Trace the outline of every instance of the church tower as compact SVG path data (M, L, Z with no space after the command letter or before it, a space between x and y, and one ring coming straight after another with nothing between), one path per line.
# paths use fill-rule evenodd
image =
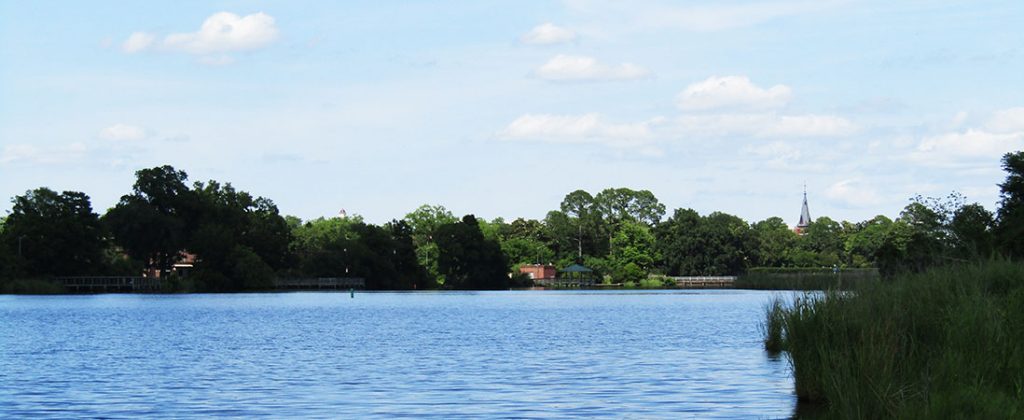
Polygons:
M803 200L800 218L798 223L794 231L799 234L803 235L805 231L810 225L812 220L809 212L807 199L806 184L804 188Z

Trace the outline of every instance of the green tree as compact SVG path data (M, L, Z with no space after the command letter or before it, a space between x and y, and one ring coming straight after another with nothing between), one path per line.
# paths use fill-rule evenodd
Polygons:
M197 256L196 273L200 278L202 286L210 290L223 291L264 289L272 286L273 273L292 263L290 256L291 231L287 223L271 200L237 190L229 183L224 184L211 180L206 183L196 182L189 196L194 200L190 205L192 215L190 225L192 229L184 248ZM243 264L251 264L250 269L238 269ZM269 281L266 272L270 272Z
M501 249L507 257L511 268L522 265L531 264L544 264L553 262L556 259L554 253L542 242L536 239L524 237L512 237L500 243Z
M1000 206L997 212L995 235L999 248L1006 254L1014 258L1024 258L1024 150L1005 154L1002 159L1002 167L1007 173L1007 179L1000 185Z
M118 204L104 215L102 219L113 235L115 243L127 252L132 258L144 262L147 268L154 268L166 273L179 258L189 236L190 219L194 218L196 202L186 184L187 174L168 165L137 171L132 193L122 196Z
M411 227L404 221L393 220L382 227L365 223L357 216L347 218L315 219L295 229L293 247L299 262L298 275L310 277L360 277L365 280L367 288L381 290L401 290L433 288L434 284L417 262Z
M749 265L758 261L757 250L757 238L749 225L739 217L721 212L714 212L702 218L692 209L678 209L669 220L658 225L655 231L658 247L669 275L733 275L743 273Z
M435 237L436 230L443 225L458 222L453 214L444 207L440 205L433 206L424 204L406 215L404 219L412 229L412 238L416 247L419 264L425 267L433 282L444 284L445 280L438 266L438 249Z
M873 267L876 263L876 257L885 240L887 234L892 228L893 224L892 220L882 215L879 215L871 219L857 224L855 228L847 237L844 246L844 250L849 259L850 265L857 267Z
M594 197L586 191L576 190L566 195L560 205L560 212L568 218L568 223L572 227L571 231L562 227L560 234L571 237L572 247L564 247L564 256L568 257L571 250L572 259L578 259L581 255L603 256L607 254L609 240L608 231Z
M783 219L776 217L772 217L765 220L754 223L752 229L758 245L757 256L757 265L768 267L780 267L793 265L791 253L798 240L798 235L787 226Z
M950 223L954 252L958 258L965 260L975 260L990 257L994 250L993 228L995 224L993 213L987 210L977 202L963 206L956 210Z
M513 238L533 239L545 243L548 239L544 224L538 220L518 218L508 225L508 232L504 235L504 239Z
M701 216L695 211L691 209L676 209L671 217L657 226L654 230L658 252L663 256L666 272L672 276L695 274L700 274L704 268L701 232Z
M578 222L571 218L563 212L558 210L549 211L544 220L544 233L547 247L553 251L557 259L562 260L573 261L577 258L578 240Z
M468 215L459 222L442 225L437 228L435 238L438 248L438 268L445 277L445 287L453 289L504 289L508 287L509 282L507 261L497 242L485 238L479 228L479 224L474 216Z
M656 261L660 261L661 257L657 252L655 245L655 238L646 224L628 221L623 223L618 232L612 240L612 251L610 258L613 265L613 275L617 281L639 281L634 278L637 273L641 273L641 279L646 277L650 272Z
M3 223L2 241L4 248L13 255L7 259L17 261L22 272L17 274L31 276L56 275L78 275L101 274L105 269L103 230L98 217L92 209L89 197L81 192L66 191L59 194L47 188L39 188L27 192L23 195L14 197L12 211Z
M428 275L424 267L418 263L416 249L414 244L412 227L403 220L393 220L384 227L391 234L392 244L392 251L391 260L399 277L396 283L396 289L433 289L437 286Z
M904 209L887 233L875 258L882 275L889 276L902 272L918 272L940 264L948 258L948 248L946 244L946 228L943 223L941 214L928 206L921 199L915 198Z
M692 274L715 275L735 275L744 273L749 265L757 260L756 251L756 239L749 225L742 219L736 216L720 212L714 212L703 218L700 231L703 242L702 250L703 264L701 272Z
M801 249L816 254L814 266L831 266L839 263L843 261L843 252L845 248L843 234L843 228L841 224L827 217L819 217L807 227L799 241Z
M622 221L629 220L640 222L652 226L656 225L665 214L666 209L650 191L646 190L635 191L628 188L608 188L597 194L593 200L597 210L610 224L616 226Z

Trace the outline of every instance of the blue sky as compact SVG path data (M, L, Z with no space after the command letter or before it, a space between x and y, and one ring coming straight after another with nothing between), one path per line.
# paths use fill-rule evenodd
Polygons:
M859 222L880 213L894 218L912 195L943 196L955 190L993 210L998 197L1001 155L1024 147L1024 3L1017 1L716 1L670 2L564 1L338 2L240 1L114 2L0 2L0 198L0 211L10 210L9 198L39 186L87 192L101 213L131 188L135 170L168 163L189 173L191 180L215 179L274 200L283 212L307 219L347 210L376 223L399 218L423 203L442 204L456 213L491 218L541 218L570 191L623 187L651 190L667 207L728 212L752 221L779 215L793 225L799 215L802 186L806 181L812 215Z

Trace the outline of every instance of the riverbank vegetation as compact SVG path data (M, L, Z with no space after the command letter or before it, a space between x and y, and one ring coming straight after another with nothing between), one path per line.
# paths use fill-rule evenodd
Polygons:
M792 364L798 398L807 402L827 404L830 417L859 418L1018 418L1024 414L1024 265L1000 260L936 268L922 273L902 275L890 282L868 284L851 293L835 291L799 297L789 305L776 301L768 307L765 329L765 349L787 352Z
M593 269L600 280L635 287L650 287L665 281L649 276L705 276L758 274L754 267L825 267L829 269L877 268L882 276L918 271L945 262L970 260L1018 245L1022 229L1005 217L995 220L993 213L955 193L943 199L915 197L895 220L882 215L860 222L837 221L820 216L798 235L779 216L751 223L723 211L702 215L691 209L676 209L666 218L666 208L650 191L611 187L594 194L581 190L571 192L542 219L488 220L469 215L458 217L440 205L425 205L382 225L369 224L357 215L307 220L281 214L274 202L214 180L189 183L187 173L166 165L138 171L132 190L101 215L94 211L86 193L38 188L13 198L12 212L0 221L0 286L19 279L59 276L160 274L174 291L229 291L269 289L274 278L331 277L362 277L369 289L498 289L529 285L529 279L513 275L521 265L541 263L564 267L577 261ZM186 261L193 266L185 278L178 278L174 265ZM765 280L751 287L771 288ZM793 287L811 287L810 281Z
M962 228L964 221L989 216L986 211L968 206L956 210L948 223L935 225L945 235L935 238L908 236L909 240L927 244L932 253L915 253L901 272L886 281L860 283L851 292L832 289L823 293L802 295L788 304L778 299L768 305L762 330L766 351L785 351L793 368L797 395L802 401L827 405L828 417L857 418L1019 418L1024 415L1024 263L1024 238L1020 231L1024 217L1024 153L1007 154L1002 162L1009 175L1001 187L1002 198L991 236L985 231Z

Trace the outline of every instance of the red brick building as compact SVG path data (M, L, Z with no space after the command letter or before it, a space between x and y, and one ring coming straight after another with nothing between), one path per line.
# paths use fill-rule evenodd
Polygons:
M552 265L540 264L534 264L530 265L524 265L520 267L520 272L528 275L532 279L552 279L556 277L557 273L556 267Z

